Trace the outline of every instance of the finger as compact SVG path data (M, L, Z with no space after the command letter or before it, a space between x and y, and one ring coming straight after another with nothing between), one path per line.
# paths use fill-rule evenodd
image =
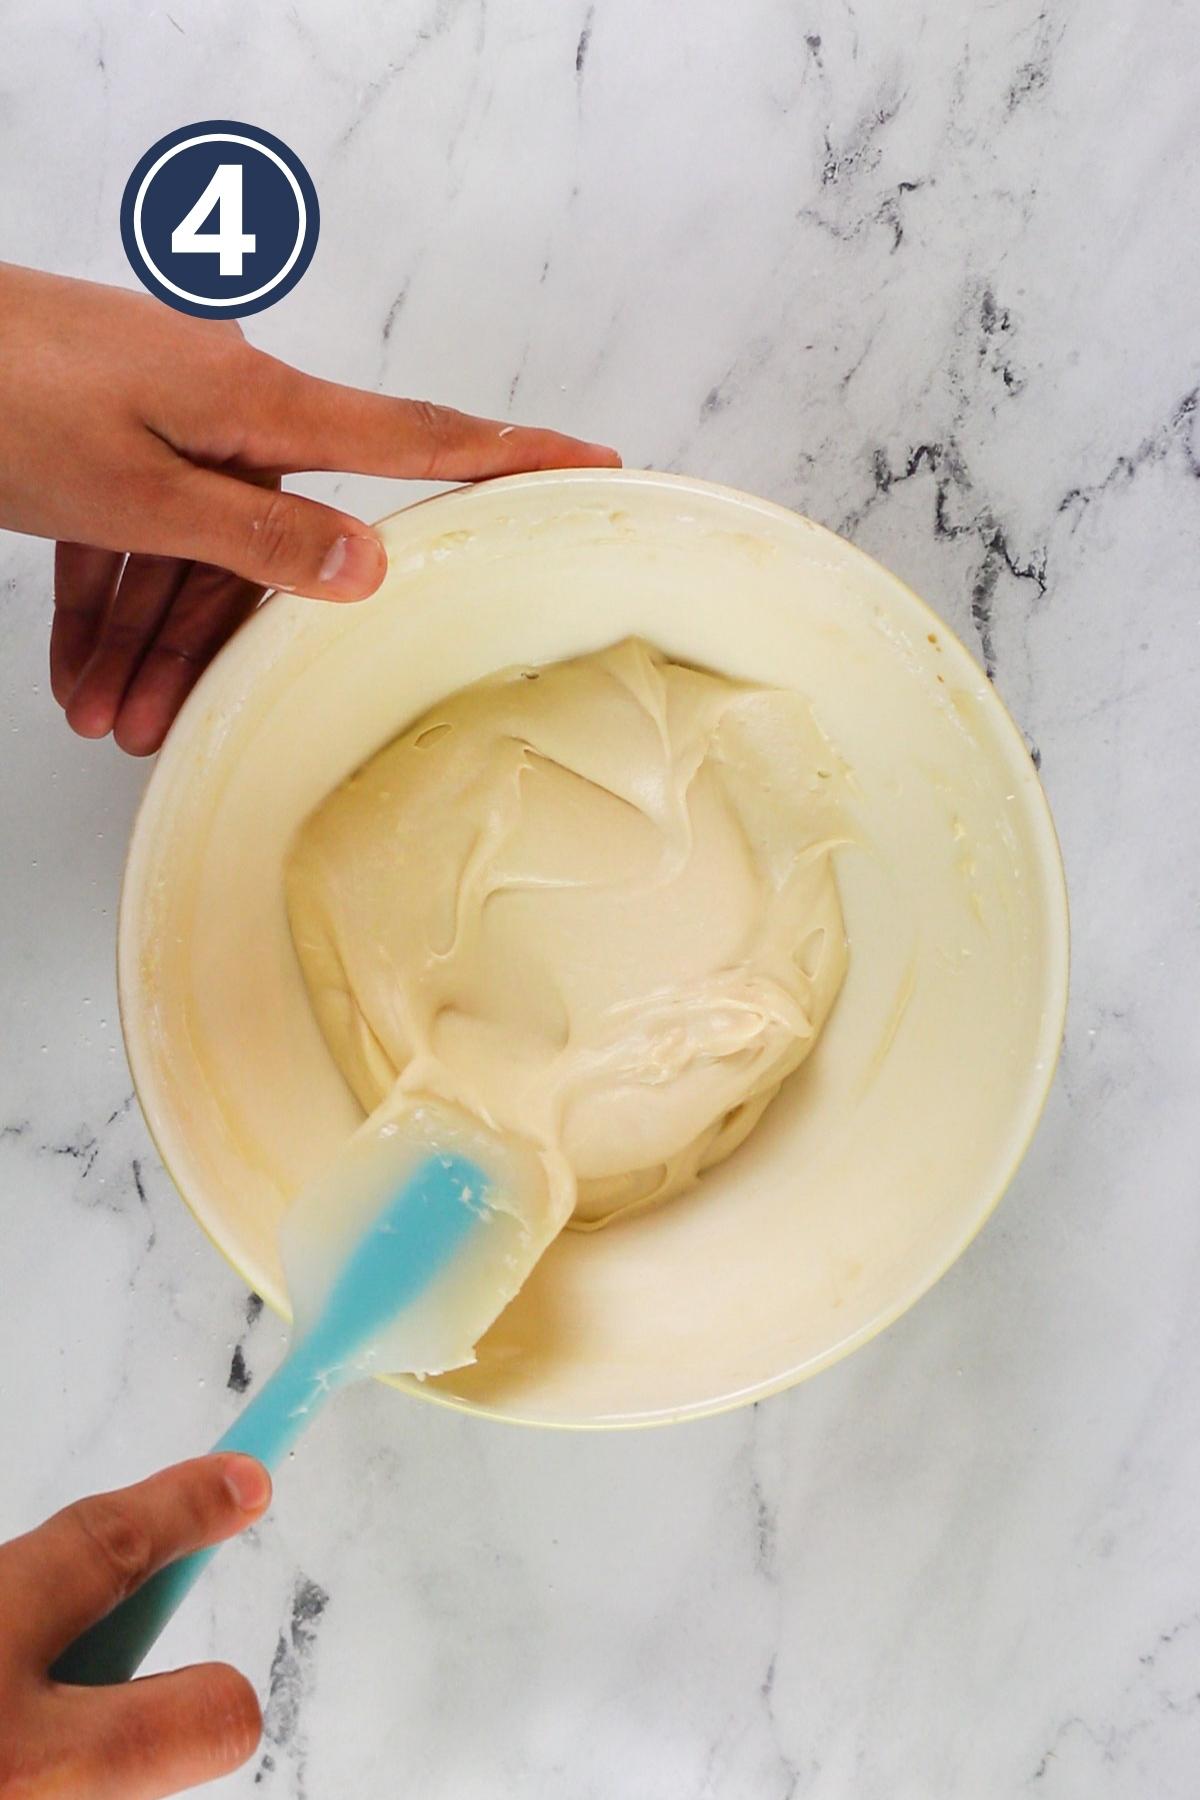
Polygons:
M252 481L178 461L170 480L162 484L153 514L148 516L142 538L155 537L160 546L226 570L261 588L280 588L330 600L360 600L375 591L386 572L387 556L377 535L354 517L302 497L255 485Z
M65 1722L81 1739L91 1778L85 1790L90 1800L152 1800L215 1779L241 1766L253 1754L261 1735L261 1711L252 1686L238 1671L224 1664L203 1664L168 1674L142 1678L121 1686L73 1693Z
M128 560L112 601L97 633L93 649L66 706L68 724L81 736L99 739L112 729L126 692L148 648L186 579L190 565L173 557L132 555Z
M111 604L125 559L122 553L62 541L56 545L54 579L54 611L50 647L50 683L54 698L65 707L93 650L99 626Z
M404 478L463 481L539 469L620 465L616 450L549 430L518 426L467 414L428 402L373 394L305 375L273 359L259 358L266 367L253 387L248 453L256 462L285 471L336 470Z
M77 1501L32 1532L0 1548L0 1592L4 1600L5 1631L48 1665L89 1626L102 1617L159 1568L185 1554L234 1535L265 1510L271 1491L270 1478L258 1463L245 1456L227 1454L186 1461L131 1487Z
M158 751L174 719L203 670L263 598L263 588L206 564L192 564L168 614L125 692L113 728L117 744L130 755L145 756Z

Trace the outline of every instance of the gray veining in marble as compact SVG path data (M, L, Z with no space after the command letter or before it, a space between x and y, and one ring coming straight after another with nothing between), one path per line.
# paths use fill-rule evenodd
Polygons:
M576 429L619 444L629 462L684 469L774 497L844 530L910 581L977 647L1039 756L1062 834L1074 899L1074 991L1063 1067L1039 1138L1005 1205L966 1257L916 1311L844 1366L754 1412L660 1433L574 1438L493 1428L375 1391L349 1393L293 1455L269 1521L219 1561L161 1647L161 1661L219 1653L249 1671L266 1703L266 1737L256 1762L212 1791L267 1800L495 1800L1193 1800L1200 1791L1200 1187L1195 1097L1200 1081L1200 852L1197 829L1200 496L1199 14L1191 0L964 0L522 0L131 4L8 0L0 81L0 242L7 259L125 281L115 215L126 173L154 137L196 117L241 116L282 134L305 156L321 192L323 242L301 287L251 326L254 341L327 375ZM122 853L145 769L69 738L46 691L47 547L0 538L0 740L5 748L0 1124L0 1533L19 1529L67 1497L204 1447L278 1353L280 1334L201 1237L170 1189L132 1102L115 1007L111 946ZM394 484L327 477L307 485L373 517L398 503Z

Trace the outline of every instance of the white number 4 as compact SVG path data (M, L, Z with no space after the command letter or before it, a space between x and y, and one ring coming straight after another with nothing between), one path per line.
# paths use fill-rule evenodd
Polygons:
M255 251L256 236L243 232L243 172L241 164L220 164L202 194L172 232L171 245L173 253L214 254L219 255L219 273L223 276L240 276L243 272L243 255ZM199 229L215 208L217 215L217 231L202 233Z

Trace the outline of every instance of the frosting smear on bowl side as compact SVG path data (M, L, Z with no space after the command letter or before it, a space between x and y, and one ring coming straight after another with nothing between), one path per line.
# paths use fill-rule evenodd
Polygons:
M832 753L801 697L676 664L644 642L632 640L557 665L505 671L443 700L337 789L300 828L285 876L291 930L314 1009L338 1066L366 1111L405 1095L451 1102L541 1153L560 1221L591 1229L677 1194L746 1138L786 1077L810 1054L844 979L847 951L832 859L839 833Z

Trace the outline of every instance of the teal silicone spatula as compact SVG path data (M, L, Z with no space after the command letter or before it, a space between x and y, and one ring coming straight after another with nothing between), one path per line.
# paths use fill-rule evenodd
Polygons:
M270 1467L279 1460L331 1393L357 1377L398 1372L437 1373L470 1360L474 1344L516 1291L555 1233L544 1169L535 1151L498 1137L455 1108L401 1099L385 1102L348 1143L332 1169L298 1196L285 1217L280 1243L293 1307L293 1336L285 1360L213 1448L248 1453ZM130 1678L211 1557L215 1547L169 1564L71 1645L50 1671L54 1680L83 1685L111 1684Z

